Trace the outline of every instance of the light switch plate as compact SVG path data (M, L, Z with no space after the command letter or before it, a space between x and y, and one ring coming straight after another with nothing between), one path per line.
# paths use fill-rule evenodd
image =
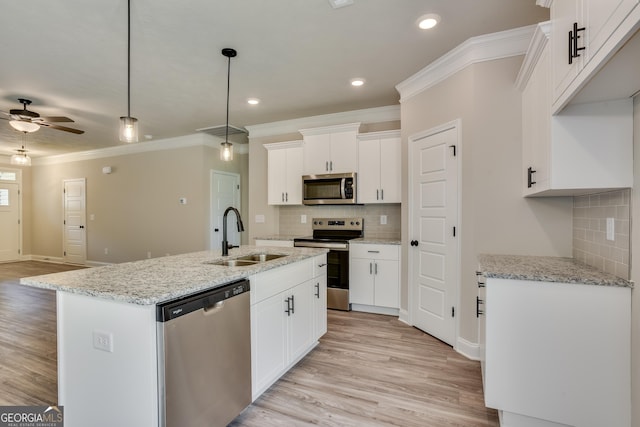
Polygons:
M265 215L260 214L256 214L258 215L255 215L255 223L265 223Z
M300 222L303 224L307 223L307 216L305 214L301 214L300 218Z
M614 241L615 239L615 223L614 218L610 217L606 219L606 239L610 241Z
M386 225L387 223L387 215L380 215L380 224L382 225Z

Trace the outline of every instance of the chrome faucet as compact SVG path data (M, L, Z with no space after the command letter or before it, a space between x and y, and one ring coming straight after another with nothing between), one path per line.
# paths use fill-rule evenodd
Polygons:
M225 211L223 215L223 229L222 252L222 256L228 256L228 250L236 246L234 246L228 243L227 238L227 214L231 211L235 212L237 222L237 226L238 232L243 232L244 228L241 217L239 212L236 208L232 207L228 207Z

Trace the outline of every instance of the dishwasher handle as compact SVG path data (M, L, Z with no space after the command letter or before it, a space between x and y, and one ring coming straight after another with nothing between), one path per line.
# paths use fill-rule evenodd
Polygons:
M222 305L217 305L228 299L250 291L250 284L248 279L242 279L211 289L206 290L192 295L161 303L156 306L156 322L166 322L198 310L202 310L212 312L216 307L221 308Z

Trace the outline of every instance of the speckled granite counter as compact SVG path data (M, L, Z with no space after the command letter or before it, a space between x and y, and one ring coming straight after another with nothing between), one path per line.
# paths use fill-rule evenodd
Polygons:
M553 282L607 286L634 287L631 282L601 271L576 261L572 258L535 256L493 255L482 254L478 258L479 270L485 277L492 278Z
M24 278L20 279L21 284L29 286L67 292L111 300L142 305L151 305L208 289L258 273L326 253L327 249L242 246L231 250L227 259L231 259L247 255L263 253L283 254L285 257L249 266L231 267L209 264L223 258L220 251L206 251L125 263Z
M350 244L373 244L394 245L401 245L401 239L383 238L376 238L364 237L350 240Z

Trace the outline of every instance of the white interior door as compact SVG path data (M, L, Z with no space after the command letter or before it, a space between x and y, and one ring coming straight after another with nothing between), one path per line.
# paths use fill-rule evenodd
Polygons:
M455 344L456 330L455 313L459 291L459 257L458 250L459 230L456 229L458 217L458 171L459 151L458 127L451 125L410 138L410 201L411 227L410 234L412 242L409 253L410 288L412 292L410 296L411 318L415 326L451 345Z
M63 180L64 229L63 234L63 254L65 262L76 264L85 264L86 260L86 179L83 178L79 179Z
M216 171L211 171L211 215L210 222L211 226L210 235L210 249L221 249L222 236L223 232L222 221L224 212L226 208L232 206L240 211L240 174ZM240 244L240 234L237 230L235 213L230 213L227 217L227 241L236 247Z
M19 260L20 254L20 211L19 184L15 183L0 183L0 262Z

